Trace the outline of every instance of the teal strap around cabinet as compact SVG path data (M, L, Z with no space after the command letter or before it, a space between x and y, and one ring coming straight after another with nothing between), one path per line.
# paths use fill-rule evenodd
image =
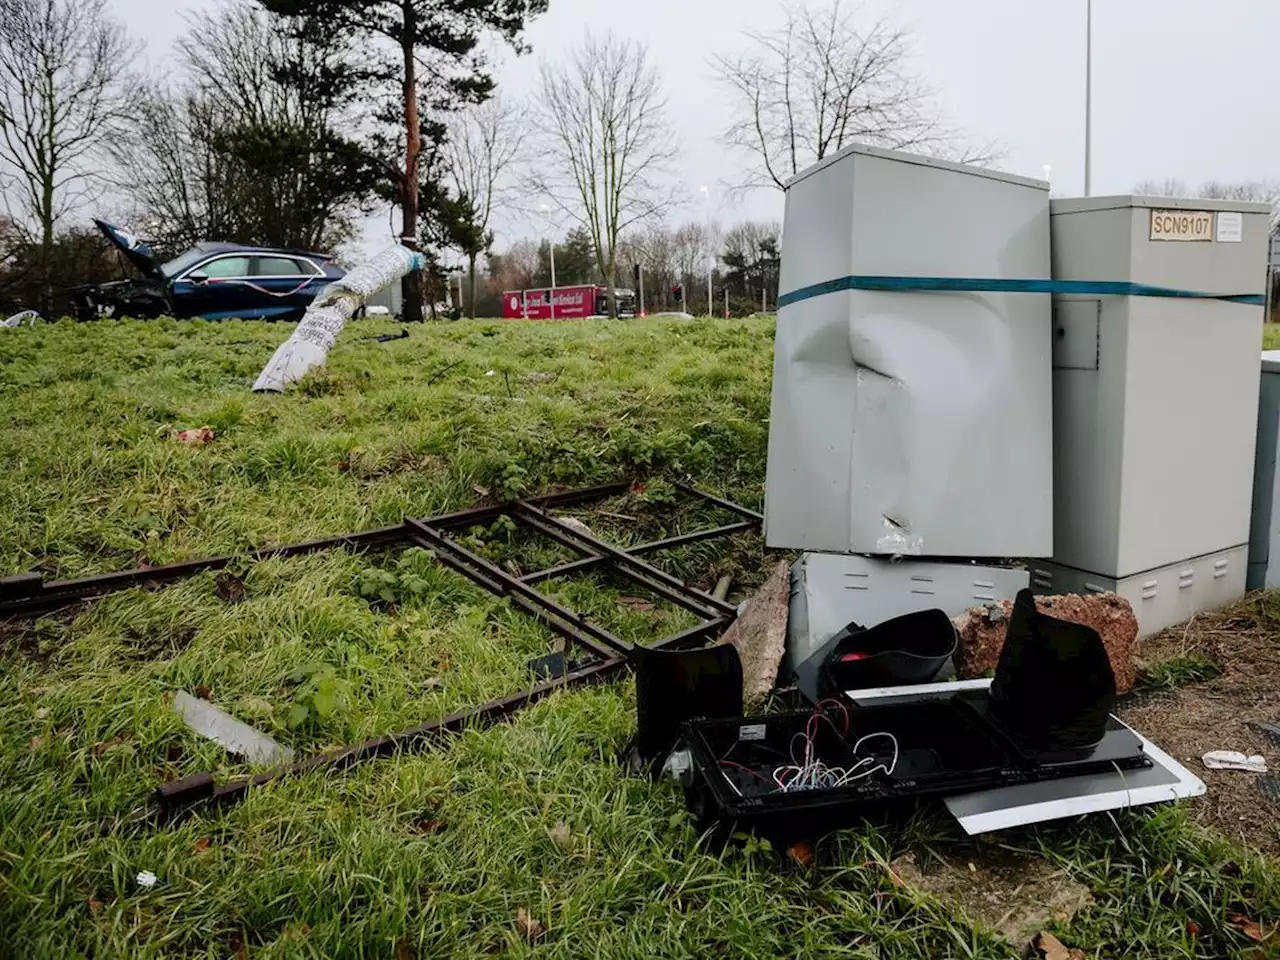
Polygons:
M816 297L839 292L854 290L909 292L983 292L1061 294L1104 296L1135 296L1192 299L1207 299L1261 306L1265 304L1265 296L1258 294L1224 295L1152 286L1138 283L1114 281L1080 281L1041 279L871 276L847 276L794 290L779 297L778 304L779 309Z

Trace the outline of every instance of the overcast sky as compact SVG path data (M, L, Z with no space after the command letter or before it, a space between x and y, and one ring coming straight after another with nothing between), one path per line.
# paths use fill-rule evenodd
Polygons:
M1094 0L1094 194L1126 192L1139 180L1178 177L1190 182L1280 177L1280 72L1273 63L1280 31L1280 0ZM1055 195L1079 195L1083 189L1085 0L866 0L862 6L871 17L881 12L913 30L915 70L933 87L950 122L980 143L995 141L1004 149L1003 169L1040 178L1048 164ZM782 18L777 0L647 0L642 4L605 0L550 0L550 9L528 32L532 55L507 58L497 74L502 92L515 97L531 95L539 59L561 57L587 30L610 31L646 42L666 88L670 119L681 144L679 171L691 204L670 219L701 218L698 186L710 185L721 221L781 216L781 195L762 191L734 204L725 197L722 186L737 181L738 163L715 139L726 125L728 102L707 61L711 52L731 52L743 46L742 30L771 30ZM131 31L146 41L152 65L172 64L171 48L188 12L213 7L219 0L108 0ZM371 245L391 239L385 215L369 227ZM530 227L509 223L498 245Z

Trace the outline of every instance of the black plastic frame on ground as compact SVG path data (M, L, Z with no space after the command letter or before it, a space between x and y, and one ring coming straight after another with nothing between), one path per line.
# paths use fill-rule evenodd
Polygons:
M252 552L49 583L36 573L0 579L0 618L27 616L142 585L172 582L246 560L296 556L340 547L366 549L404 545L422 545L440 562L495 595L503 597L565 639L599 658L596 662L514 694L412 728L286 765L252 777L217 785L209 773L199 773L159 786L156 795L163 815L174 817L201 806L235 804L255 786L317 770L340 771L358 763L401 750L428 746L446 734L496 723L559 690L603 681L625 670L633 646L536 589L535 584L601 565L696 615L698 624L650 645L653 649L694 646L718 636L736 618L736 607L697 590L639 558L643 555L758 529L763 521L759 514L680 482L674 485L686 494L743 518L738 522L626 548L610 544L554 517L549 509L599 501L627 492L631 484L618 483L462 511L423 520L409 519L401 525ZM450 536L450 532L505 517L578 553L578 560L517 577L466 548Z

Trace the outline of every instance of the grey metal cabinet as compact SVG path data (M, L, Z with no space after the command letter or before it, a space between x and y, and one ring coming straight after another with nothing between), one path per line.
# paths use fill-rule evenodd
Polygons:
M1054 551L1052 562L1032 565L1033 585L1043 592L1117 592L1131 600L1144 636L1242 595L1246 581L1258 398L1258 358L1263 310L1257 304L1205 297L1140 295L1147 288L1226 296L1261 294L1264 282L1269 211L1263 204L1125 196L1052 201L1053 280L1113 285L1116 294L1055 296L1053 365ZM1193 239L1161 239L1167 225L1188 219Z
M958 280L1045 280L1050 270L1048 186L1043 182L896 152L854 145L798 175L787 187L766 491L766 538L769 546L827 552L940 557L1048 557L1052 552L1051 458L1050 299L1046 292L892 289L895 278ZM867 289L880 278L891 289Z

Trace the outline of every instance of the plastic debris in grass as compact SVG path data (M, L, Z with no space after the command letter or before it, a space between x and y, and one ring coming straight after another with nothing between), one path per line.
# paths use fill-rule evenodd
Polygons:
M372 342L385 343L409 338L410 336L408 329L402 328L399 334L393 334L362 338L360 342Z
M33 327L44 318L35 310L26 310L13 315L0 322L0 328L16 329L25 325Z
M255 392L282 392L288 384L299 380L310 370L325 363L328 353L347 322L367 300L392 283L425 264L422 254L395 244L321 291L289 338L277 350L252 387Z
M681 724L693 717L740 717L743 712L743 666L737 649L728 643L699 650L665 651L636 647L630 655L636 676L637 732L628 752L627 765L637 773L646 771L652 776L658 775L681 735Z
M215 432L211 427L207 426L183 430L175 432L175 439L186 444L195 446L206 445L214 440Z
M594 536L595 534L585 522L575 517L567 516L561 516L557 518L559 522L579 533L589 536Z
M1260 755L1247 756L1241 752L1226 750L1218 750L1205 753L1202 757L1202 761L1207 769L1222 770L1236 770L1254 773L1266 773L1268 770L1265 758Z
M173 697L172 708L193 731L219 744L232 753L256 764L278 764L292 759L293 751L252 727L237 720L217 707L180 690Z

